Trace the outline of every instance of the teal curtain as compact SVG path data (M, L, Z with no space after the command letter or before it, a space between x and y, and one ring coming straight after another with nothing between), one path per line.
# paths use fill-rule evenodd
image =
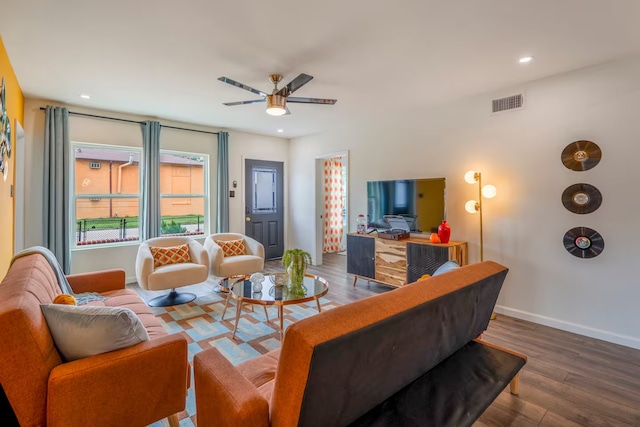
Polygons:
M217 180L217 193L218 197L217 202L217 210L216 233L229 232L229 198L228 194L229 184L229 171L228 132L219 132L218 137L218 149Z
M43 245L50 250L56 257L65 274L70 274L69 207L69 149L70 145L69 130L69 113L67 108L47 106L45 110L44 162L43 181Z
M140 221L141 240L146 240L161 235L160 190L160 133L161 127L159 122L155 121L147 121L141 124L143 136L143 157L142 213Z

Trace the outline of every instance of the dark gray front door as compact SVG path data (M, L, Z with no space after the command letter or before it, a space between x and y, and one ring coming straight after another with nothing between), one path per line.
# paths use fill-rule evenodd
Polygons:
M246 197L245 204L245 234L262 243L265 249L265 259L281 258L284 250L284 214L283 191L283 162L278 162L245 159L245 193Z

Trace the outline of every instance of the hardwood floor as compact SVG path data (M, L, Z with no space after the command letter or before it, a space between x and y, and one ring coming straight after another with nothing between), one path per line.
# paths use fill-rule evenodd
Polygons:
M491 321L483 340L526 354L529 360L521 372L519 396L512 396L506 389L473 426L479 427L490 426L640 426L640 351L498 314L498 319ZM324 255L323 265L310 267L309 272L325 278L331 283L328 298L340 304L345 304L378 293L391 291L392 288L361 280L353 287L353 276L346 273L346 256L337 254ZM283 271L280 261L268 261L265 267L266 271Z

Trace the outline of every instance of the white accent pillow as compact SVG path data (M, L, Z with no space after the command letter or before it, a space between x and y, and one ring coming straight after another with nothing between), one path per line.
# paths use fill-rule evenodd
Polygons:
M432 277L441 274L460 268L460 266L456 260L451 260L446 262L437 268L432 275Z
M55 344L63 358L67 361L71 361L94 355L116 350L131 346L150 339L146 330L134 312L127 308L96 306L80 306L53 304L40 305Z

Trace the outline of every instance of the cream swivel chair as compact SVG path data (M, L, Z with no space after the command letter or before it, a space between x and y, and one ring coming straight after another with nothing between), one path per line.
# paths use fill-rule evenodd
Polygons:
M154 307L161 307L182 304L195 300L196 295L192 293L178 293L174 288L200 283L207 280L209 272L209 258L202 245L190 237L182 236L172 236L170 237L159 237L150 239L142 243L138 250L136 261L136 277L141 287L148 290L158 290L171 289L170 293L166 295L157 297L148 301L148 305ZM162 260L162 254L157 255L156 260L151 252L163 252L157 248L167 248L188 244L190 262L185 262L178 260L179 262L170 261L164 265L158 266L156 265L166 263L166 259Z
M249 275L253 273L262 271L264 267L264 263L265 253L263 245L251 237L237 233L219 233L208 236L205 241L204 247L209 256L210 274L219 278L225 278L238 275ZM243 240L245 249L243 254L232 256L225 256L222 248L214 241L222 241Z

